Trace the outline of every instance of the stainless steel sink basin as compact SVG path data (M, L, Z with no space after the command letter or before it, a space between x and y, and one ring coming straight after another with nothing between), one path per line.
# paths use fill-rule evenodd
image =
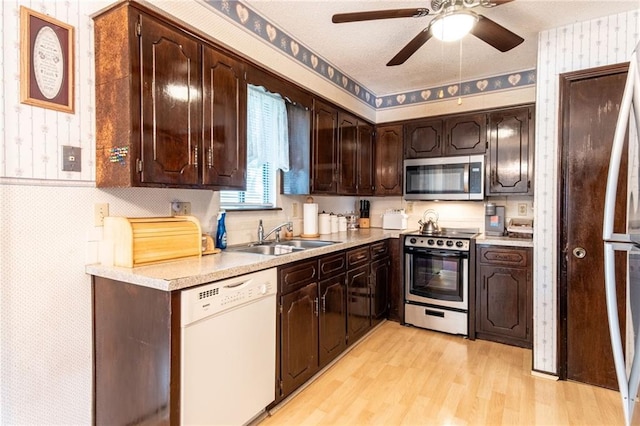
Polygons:
M304 250L304 248L295 247L286 245L275 244L273 245L264 245L246 246L240 247L230 248L231 251L269 255L277 256L297 252Z
M338 243L333 241L315 240L310 240L294 239L292 240L288 240L282 241L277 244L303 248L305 249L310 248L315 248L322 247Z
M233 247L229 247L230 251L270 255L277 256L301 251L307 249L318 248L338 243L333 241L292 239L294 240L286 240L278 242L272 241L261 244L253 243L246 245Z

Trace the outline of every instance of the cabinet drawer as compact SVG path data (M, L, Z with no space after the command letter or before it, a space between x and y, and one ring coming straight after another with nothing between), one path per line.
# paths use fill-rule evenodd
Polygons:
M347 267L350 269L354 267L360 266L365 264L369 262L370 258L369 251L369 245L365 246L354 249L347 252Z
M279 276L280 294L286 294L296 290L318 280L318 275L317 260L312 260L310 261L304 261L279 269Z
M479 246L477 260L483 264L516 266L527 267L530 262L529 258L531 252L531 248L519 248L511 247L507 248L503 247L497 247Z
M320 279L324 279L342 273L346 270L346 259L345 254L343 251L342 253L330 255L323 257L319 261L319 275Z
M383 258L389 256L389 247L387 241L381 241L383 242L374 243L370 245L370 252L372 261Z

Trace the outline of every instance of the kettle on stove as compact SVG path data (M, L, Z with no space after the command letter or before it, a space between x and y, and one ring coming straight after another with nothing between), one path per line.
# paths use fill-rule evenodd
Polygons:
M437 223L439 217L436 211L432 209L427 209L423 215L423 219L418 221L421 226L420 233L427 235L436 235L440 233L440 229Z

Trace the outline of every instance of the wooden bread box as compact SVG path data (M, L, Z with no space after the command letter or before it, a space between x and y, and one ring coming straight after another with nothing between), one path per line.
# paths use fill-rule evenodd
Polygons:
M202 256L202 242L201 227L197 218L190 216L178 216L174 217L152 217L144 218L104 217L104 246L101 252L101 263L125 267L132 267L180 258L197 257Z

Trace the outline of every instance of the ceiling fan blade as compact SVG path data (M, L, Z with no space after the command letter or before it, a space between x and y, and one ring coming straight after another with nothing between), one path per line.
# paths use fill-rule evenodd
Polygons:
M492 20L481 15L478 15L478 20L470 32L470 33L502 52L505 52L512 49L522 43L524 39Z
M423 45L431 38L431 34L430 27L424 29L413 39L397 54L385 65L390 66L394 66L399 65L403 63L411 56Z
M412 8L410 9L397 9L347 13L337 14L333 15L332 20L333 23L341 23L362 21L394 18L417 17L427 16L429 12L429 9L423 8Z

